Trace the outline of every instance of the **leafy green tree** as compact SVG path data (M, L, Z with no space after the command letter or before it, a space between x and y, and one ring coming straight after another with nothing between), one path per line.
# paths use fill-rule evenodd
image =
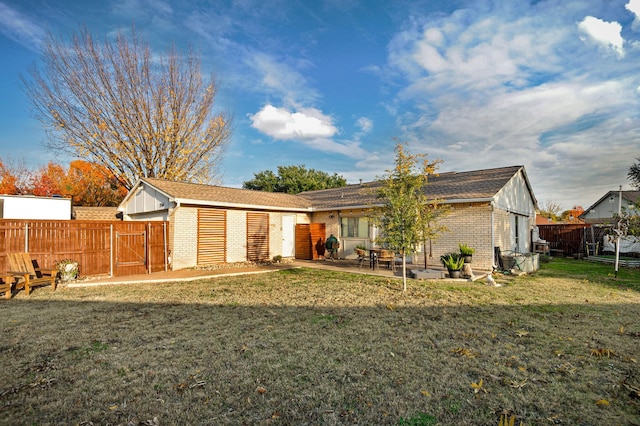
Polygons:
M640 190L640 157L636 157L637 162L633 164L630 168L628 173L628 177L632 182L633 186L637 189Z
M335 173L331 175L325 172L313 169L308 169L303 165L298 166L278 166L278 174L268 170L262 171L254 174L254 179L243 182L243 188L248 189L272 192L281 192L291 194L295 194L306 191L342 187L346 185L346 179Z
M429 176L434 174L441 162L440 160L429 162L426 154L418 154L412 155L407 153L402 143L397 143L395 150L396 155L394 168L386 171L384 176L378 179L381 184L377 191L377 198L380 204L373 208L372 221L381 231L376 242L399 253L402 258L403 290L406 291L406 257L415 251L419 244L443 232L443 228L435 226L442 212L437 213L433 210L434 202L429 200L425 192Z

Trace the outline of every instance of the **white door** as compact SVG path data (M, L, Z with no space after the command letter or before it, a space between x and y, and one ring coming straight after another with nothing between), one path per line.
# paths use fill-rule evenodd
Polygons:
M295 234L295 216L291 215L284 215L282 218L282 257L292 257L296 254L294 252Z

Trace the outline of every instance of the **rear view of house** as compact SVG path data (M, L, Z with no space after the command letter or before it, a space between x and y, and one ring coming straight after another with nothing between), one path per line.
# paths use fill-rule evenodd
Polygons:
M144 178L137 182L119 207L124 220L165 220L170 222L169 243L172 268L177 269L209 264L267 260L276 256L315 259L322 257L323 243L330 234L337 236L340 242L339 258L356 258L356 245L373 246L379 231L369 222L371 208L376 204L377 181L330 189L306 192L294 195L170 181L159 179ZM420 262L427 256L437 260L442 253L457 251L459 242L475 247L474 263L476 268L489 269L495 264L495 248L523 253L531 251L531 231L535 221L536 201L523 165L499 168L465 172L450 172L431 177L425 191L430 199L438 199L451 207L451 213L441 222L450 229L437 240L420 249L413 262Z

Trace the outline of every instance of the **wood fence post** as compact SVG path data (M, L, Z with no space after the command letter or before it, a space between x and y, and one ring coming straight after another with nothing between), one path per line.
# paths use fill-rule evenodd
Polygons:
M109 261L110 275L112 277L114 276L113 253L113 224L110 224L110 237L109 241L110 241L109 253L110 259Z
M145 239L145 253L147 268L147 273L151 275L151 264L150 259L151 261L150 245L149 243L151 231L151 224L152 223L148 222L146 227L147 229Z

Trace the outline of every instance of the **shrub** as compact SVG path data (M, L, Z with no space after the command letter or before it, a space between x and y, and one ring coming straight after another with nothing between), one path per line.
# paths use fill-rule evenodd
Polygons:
M459 243L459 250L461 255L464 256L472 256L475 251L475 249L463 243Z

